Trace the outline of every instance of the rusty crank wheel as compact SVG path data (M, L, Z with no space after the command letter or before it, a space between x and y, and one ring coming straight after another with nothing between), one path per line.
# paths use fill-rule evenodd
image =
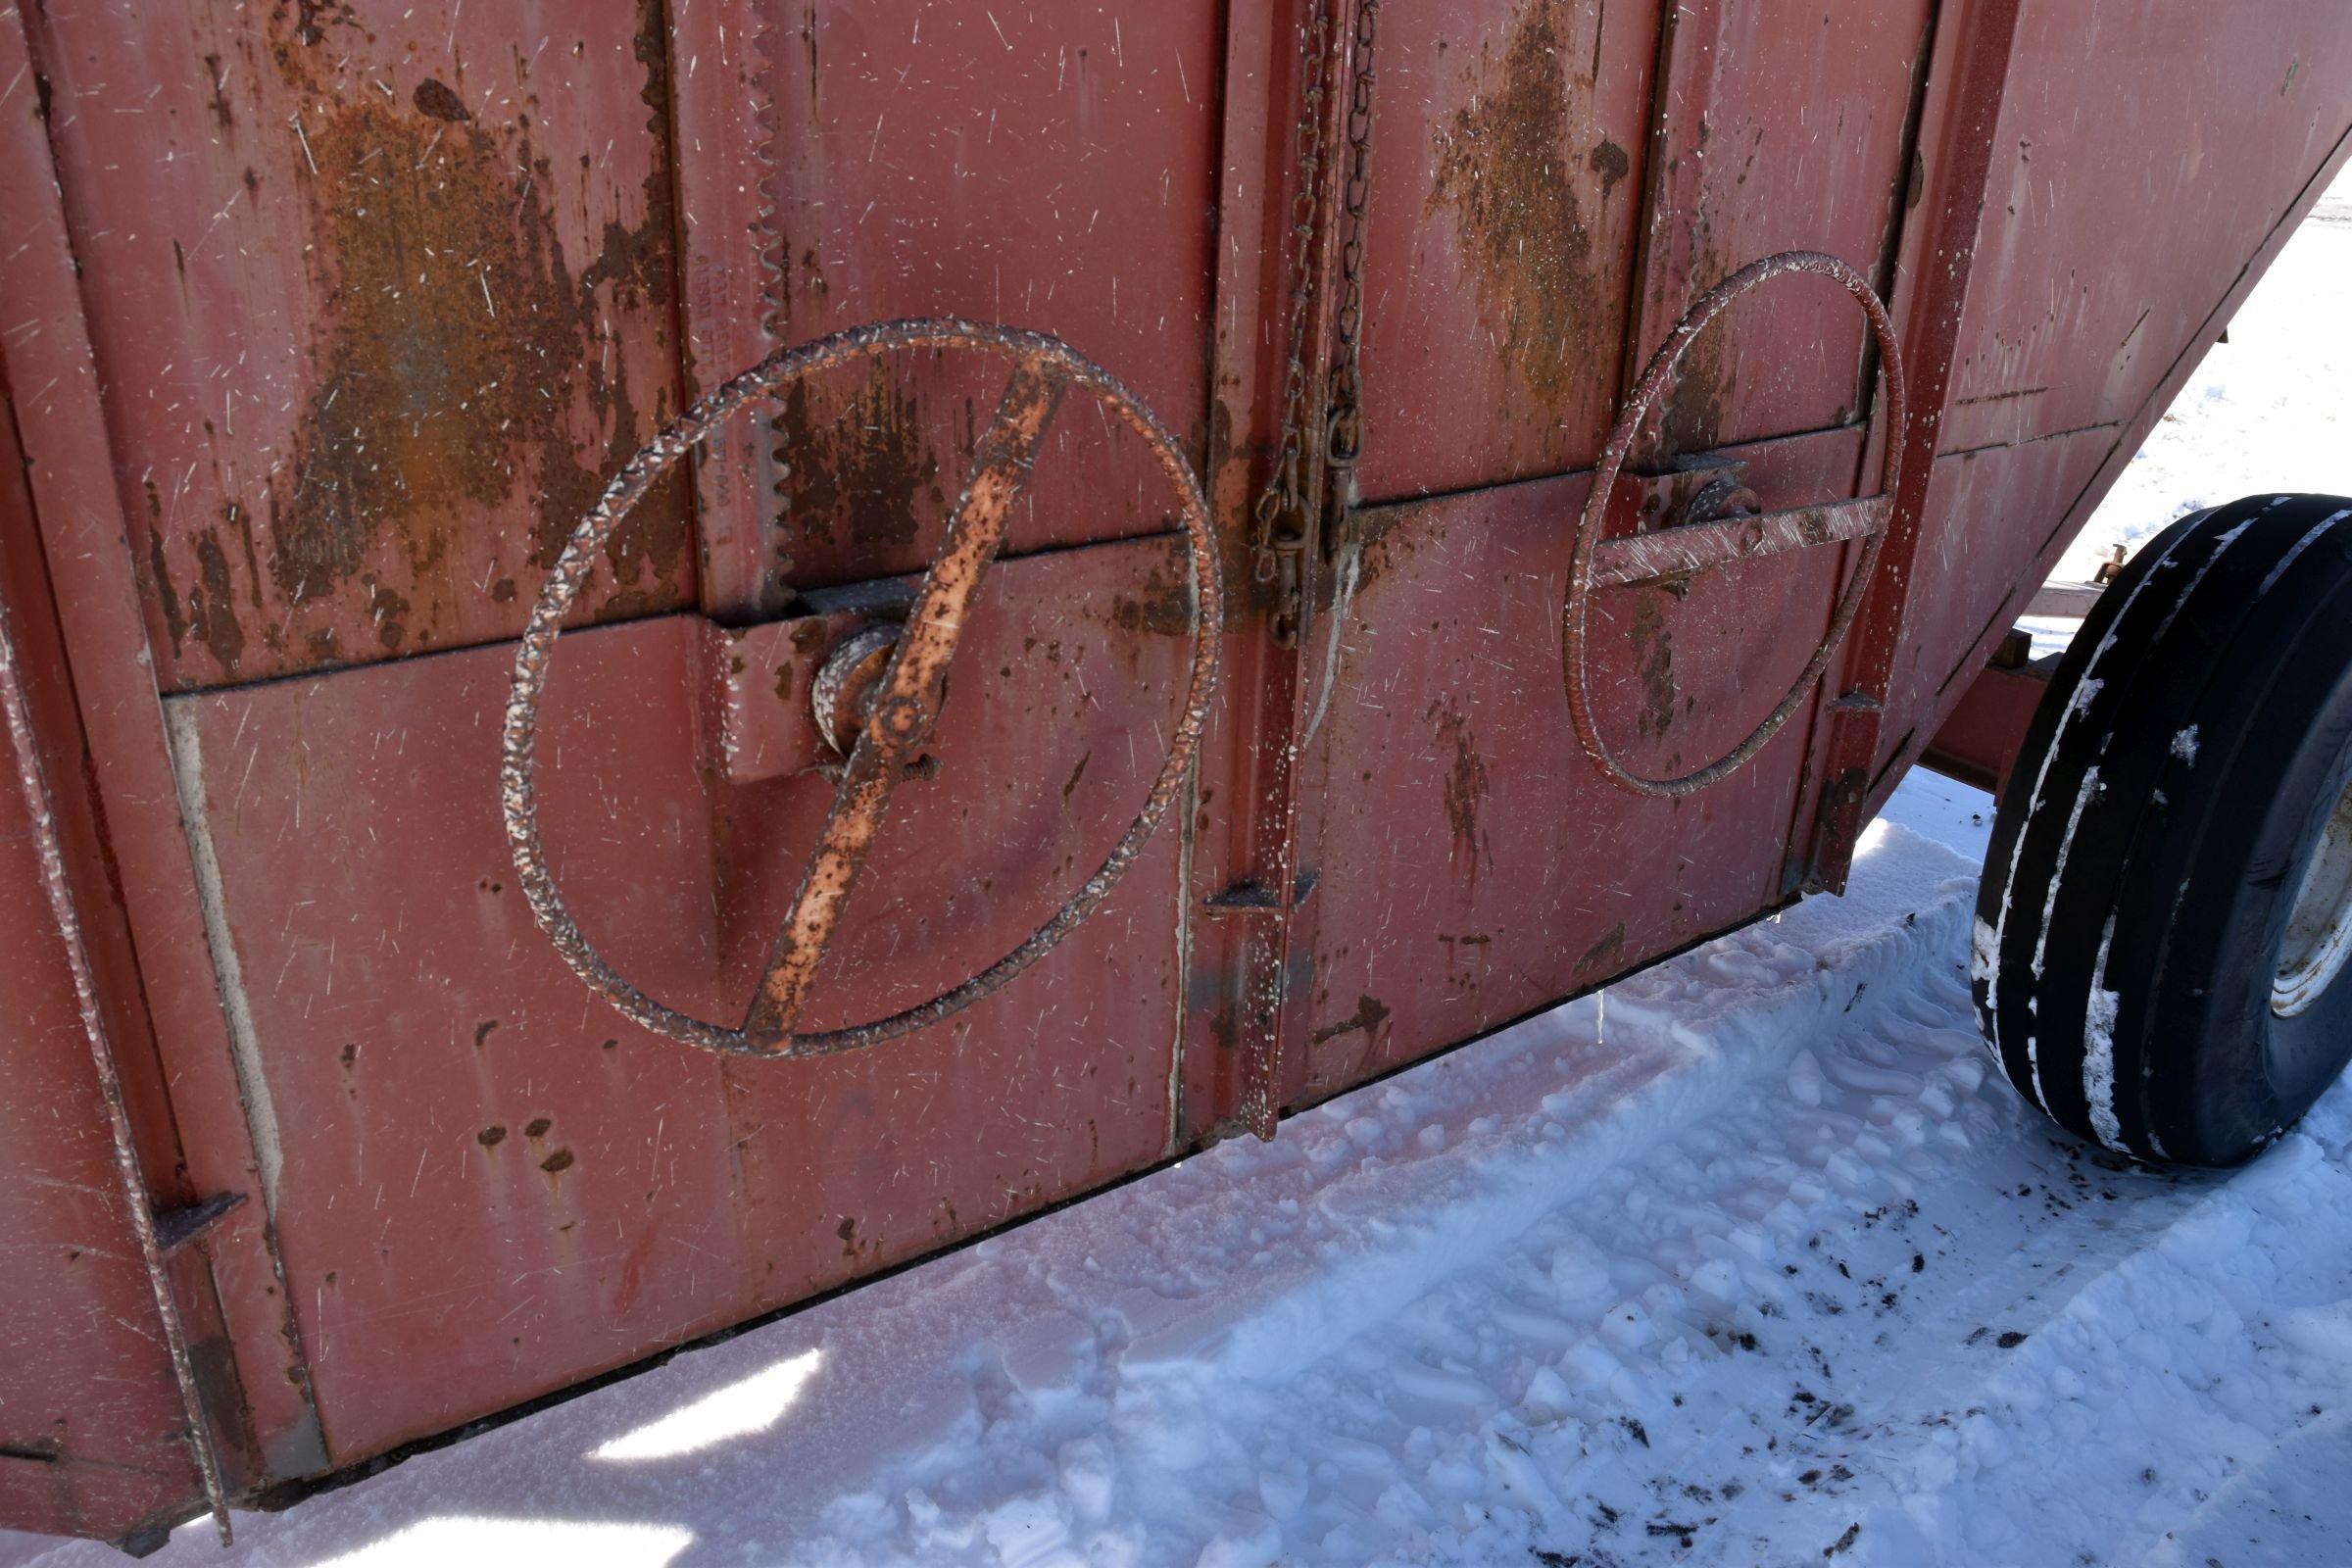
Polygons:
M1563 677L1575 731L1583 750L1611 780L1630 792L1656 797L1689 796L1730 775L1754 757L1803 703L1854 621L1877 566L1902 477L1906 421L1904 381L1899 347L1886 310L1866 278L1844 262L1824 253L1790 251L1760 258L1726 277L1694 302L1649 361L1603 450L1576 534L1562 617ZM1696 524L1605 541L1600 536L1609 497L1636 435L1673 367L1689 343L1740 295L1770 279L1793 271L1828 277L1845 289L1863 308L1879 348L1886 416L1880 495L1722 523ZM1844 586L1823 639L1779 705L1730 753L1703 767L1664 779L1633 773L1601 739L1592 709L1586 629L1591 598L1595 588L1650 582L1787 549L1845 542L1864 539L1860 561Z
M1166 815L1197 749L1216 678L1222 585L1207 510L1198 478L1154 415L1108 372L1050 335L953 318L905 320L856 328L775 354L707 395L625 464L572 533L548 579L520 640L502 739L501 807L517 875L536 919L571 969L625 1015L652 1032L707 1051L779 1058L820 1055L877 1044L948 1017L998 989L1050 951L1099 907ZM993 422L980 440L943 546L927 570L846 764L817 843L743 1025L726 1029L655 1002L610 966L573 921L545 860L533 777L538 705L564 617L607 536L659 478L725 417L808 374L887 352L924 349L984 349L1015 362ZM830 1031L796 1033L792 1030L907 762L932 728L960 631L1063 392L1071 383L1088 389L1148 444L1179 501L1192 565L1194 653L1186 703L1159 773L1140 812L1095 873L1033 934L989 966L930 1000L881 1019Z

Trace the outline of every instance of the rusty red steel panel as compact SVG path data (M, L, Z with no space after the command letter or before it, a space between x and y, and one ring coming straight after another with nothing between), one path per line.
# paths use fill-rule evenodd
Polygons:
M231 1488L318 1474L936 1248L1464 1039L1836 880L1868 799L1888 788L2348 145L2352 45L2324 0L2155 22L2122 0L1753 7L1717 0L1250 0L1139 8L716 0L150 7L87 0L0 21L0 196L25 239L0 256L0 366L25 460L0 577L55 585L31 721L49 756L90 758L61 818L153 1206L236 1204L166 1265ZM811 1060L713 1059L638 1029L580 985L525 908L499 822L498 733L520 630L558 551L610 475L677 409L782 346L886 318L952 315L1054 332L1132 385L1201 471L1229 597L1213 633L1226 680L1166 819L1098 913L994 998L868 1051ZM662 1004L709 1019L745 1016L843 767L810 704L827 656L899 620L949 528L1002 385L996 365L922 348L837 368L724 428L598 551L546 691L537 762L549 860L593 945ZM1060 410L964 625L942 700L808 988L800 1028L835 1031L924 1003L998 960L1084 884L1152 792L1197 665L1187 549L1148 441L1074 400ZM1642 774L1689 773L1737 746L1805 667L1868 536L1886 541L1849 637L1747 764L1676 801L1628 794L1580 751L1561 682L1561 610L1589 470L1646 354L1699 292L1760 255L1800 248L1838 256L1886 290L1923 397L1898 503L1869 506L1889 420L1858 315L1831 289L1791 285L1700 337L1637 459L1736 457L1764 518L1642 533L1612 494L1588 629L1592 732ZM113 1403L9 1388L69 1422L55 1456L0 1453L9 1518L109 1534L193 1504L168 1358L98 1334L72 1351L132 1379ZM1278 635L1250 523L1275 450L1298 451L1302 635ZM38 1276L43 1303L145 1319L113 1244ZM1361 463L1332 467L1322 447L1357 280L1365 346ZM49 1027L11 1038L43 1106L87 1105L87 1046ZM0 956L0 990L54 1012L54 978L22 944ZM1367 247L1352 280L1342 181L1369 163ZM93 1145L38 1121L25 1158L82 1171ZM60 1212L5 1209L0 1240L52 1247ZM1292 336L1304 422L1285 436ZM2136 90L2082 103L2124 60ZM1628 496L1697 483L1629 475Z
M579 985L534 925L513 877L496 802L497 729L512 660L498 648L172 701L173 729L202 783L202 819L239 956L242 1005L275 1110L271 1205L335 1457L348 1461L939 1245L1152 1157L1166 1140L1166 1050L1173 1033L1173 852L1155 843L1099 915L985 1010L870 1053L797 1064L721 1062L631 1026ZM937 778L906 784L866 873L893 895L851 906L806 1011L811 1028L837 1028L923 999L999 955L1006 928L1032 929L1092 866L1149 789L1188 660L1181 552L1152 539L1004 563L987 578L931 748L943 760ZM740 1015L833 786L811 766L713 796L708 687L749 652L780 660L773 700L799 713L825 637L728 633L677 615L566 636L549 683L539 753L548 854L592 940L659 1000L690 1012Z
M1925 83L1933 10L1930 0L1835 4L1804 10L1726 0L1682 0L1667 19L1664 73L1653 110L1642 265L1631 366L1644 362L1700 293L1758 257L1797 248L1836 255L1884 287L1912 177L1911 121L1916 92ZM1656 419L1646 456L1694 451L1846 423L1870 412L1869 331L1862 318L1827 291L1787 290L1761 308L1732 314L1691 347Z
M702 1058L633 1035L563 972L533 985L553 956L527 921L496 825L494 734L509 661L500 647L172 701L167 711L189 788L189 829L215 873L226 1007L247 1060L259 1173L334 1461L462 1419L484 1389L527 1387L531 1361L577 1358L583 1346L716 1324L683 1303L734 1259L708 1231L725 1231L724 1122L708 1114L716 1076ZM557 674L547 782L554 836L577 898L601 911L599 937L662 994L693 1003L710 981L709 839L686 679L698 624L671 617L578 635ZM664 1191L685 1206L682 1219L648 1206Z
M770 70L774 51L784 45L789 18L775 0L696 0L688 5L667 7L672 176L678 226L684 401L691 404L784 344L768 292L784 267L780 241L765 233L765 217L774 199ZM700 608L707 613L741 618L768 604L781 604L766 552L779 462L769 420L739 419L713 434L695 458L693 482Z
M1783 732L1746 770L1688 801L1640 799L1617 788L1584 759L1560 700L1559 602L1587 479L1582 474L1358 514L1366 537L1337 636L1340 662L1319 710L1313 789L1322 801L1308 1053L1292 1096L1311 1100L1590 986L1780 902L1780 852L1793 808L1800 731ZM1721 756L1744 737L1802 667L1828 618L1829 593L1807 551L1691 577L1685 596L1658 586L1596 595L1592 652L1597 725L1628 761L1647 772L1679 771ZM1819 499L1848 484L1861 437L1838 431L1734 450L1768 506Z
M30 12L0 17L0 73L29 90L0 100L0 202L17 235L0 253L0 342L24 490L32 526L4 530L6 571L24 606L38 603L45 576L56 608L55 637L30 664L36 724L64 775L85 781L59 802L73 861L90 869L86 921L148 1185L159 1207L247 1191L254 1159L205 939L190 847L182 836L122 514L115 505L111 445L55 169L38 61L29 48ZM168 1260L230 1485L244 1490L325 1463L262 1204L244 1201ZM86 759L74 764L76 717ZM28 613L20 626L31 638L40 618Z
M2160 414L2351 146L2340 84L2352 71L2352 38L2335 8L2309 0L2283 0L2255 26L2241 13L2206 12L2160 21L2130 5L2107 0L2084 9L2025 5L2002 101L1990 188L1978 225L1979 280L1969 291L1931 493L1922 509L1918 570L1941 591L1915 598L1894 656L1894 683L1872 769L1874 795L1892 789L1898 760L1916 756ZM2120 96L2111 113L2084 115L2080 83L2106 78L2132 60L2162 71L2163 90Z
M1509 8L1464 0L1390 0L1383 8L1379 113L1366 263L1366 446L1358 473L1366 501L1386 501L1570 470L1591 465L1614 414L1626 325L1660 15L1656 0L1622 0L1612 5L1524 0Z
M0 1003L11 1025L0 1036L0 1237L6 1237L11 1310L0 1316L0 1525L63 1534L120 1536L159 1517L176 1520L199 1492L176 1390L137 1243L126 1215L100 1096L40 881L27 813L11 778L0 794Z
M181 1410L175 1435L190 1456L222 1546L232 1542L226 1492L207 1405L190 1353L187 1324L166 1262L166 1247L176 1247L238 1198L224 1196L198 1208L158 1215L128 1105L120 1053L112 1032L73 866L46 741L56 730L39 728L12 612L0 596L0 702L25 814L24 838L33 852L47 914L46 931L64 960L75 1004L77 1029L88 1052L117 1182L118 1205L147 1282L156 1335L161 1341ZM35 1172L28 1185L48 1186L46 1175ZM35 608L45 621L46 603Z
M2225 324L2208 318L2261 238L2278 225L2345 131L2338 84L2352 68L2352 29L2331 0L2280 0L2256 18L2238 7L2158 12L2121 0L2080 0L2074 5L2029 4L2022 11L1981 241L1981 264L1992 285L1972 290L1942 451L1966 451L2132 419L2184 350L2193 359ZM2086 113L2085 86L2147 72L2161 87L2105 96L2099 114ZM2115 263L2143 249L2162 259L2144 268ZM2036 547L2059 523L2053 515L2028 543ZM2015 560L1992 566L2006 576Z
M0 418L0 636L6 637L11 718L23 720L0 767L0 1225L11 1309L0 1315L0 1526L115 1537L183 1516L202 1486L185 1434L189 1427L110 1126L113 1111L93 1055L40 850L65 825L19 788L17 742L34 742L33 721L73 712L48 613L48 585L37 560L33 515L14 421Z
M220 0L170 9L113 1L29 9L53 104L52 134L104 382L106 416L125 457L116 470L162 686L187 690L514 636L559 545L612 467L679 407L666 37L656 0L255 7ZM608 552L583 618L613 618L693 604L695 561L680 490L647 505Z
M958 316L1054 333L1120 375L1202 464L1208 435L1207 359L1221 59L1217 8L1200 5L992 8L900 0L778 1L760 10L772 205L763 219L769 331L781 343L898 318ZM774 419L780 494L762 537L738 538L714 573L734 585L721 613L774 612L794 591L918 569L936 552L963 466L996 400L998 368L961 356L854 366L797 388ZM1048 439L1008 536L1013 549L1161 531L1171 514L1155 466L1133 446L1099 447L1103 417L1082 409ZM713 236L720 256L741 254L734 236Z

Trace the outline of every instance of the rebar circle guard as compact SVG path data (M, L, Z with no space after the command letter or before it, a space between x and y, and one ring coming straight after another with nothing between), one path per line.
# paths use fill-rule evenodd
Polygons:
M1778 706L1732 751L1708 765L1674 777L1655 778L1634 773L1617 760L1600 736L1592 709L1586 628L1596 554L1608 501L1633 441L1673 366L1690 341L1740 295L1771 278L1792 272L1808 272L1835 280L1862 305L1880 351L1880 374L1886 388L1886 426L1879 497L1891 510L1904 471L1905 390L1899 346L1885 308L1867 279L1845 262L1821 252L1788 251L1761 258L1733 272L1694 302L1651 358L1623 410L1603 451L1576 533L1563 611L1562 643L1564 684L1575 731L1586 754L1616 783L1632 792L1656 797L1685 797L1723 779L1750 760L1802 704L1850 627L1877 567L1886 532L1886 518L1869 532L1859 563L1845 585L1822 642Z
M1200 484L1160 420L1110 373L1051 335L954 318L905 320L858 327L777 352L701 399L623 466L564 544L520 639L502 736L501 795L504 823L518 879L536 919L571 970L636 1024L683 1044L720 1053L788 1059L876 1045L947 1017L993 992L1041 957L1098 908L1165 816L1197 749L1216 679L1222 593L1218 560ZM984 349L1016 362L993 423L979 441L946 539L927 570L852 755L744 1025L727 1029L663 1006L613 970L578 928L546 863L533 774L538 707L562 625L606 537L662 475L731 414L808 374L890 352L927 348ZM1064 389L1072 382L1089 390L1148 445L1180 502L1192 568L1194 652L1185 708L1151 794L1100 868L1032 935L983 970L930 1000L881 1019L830 1031L796 1033L792 1030L906 762L927 735L964 618Z

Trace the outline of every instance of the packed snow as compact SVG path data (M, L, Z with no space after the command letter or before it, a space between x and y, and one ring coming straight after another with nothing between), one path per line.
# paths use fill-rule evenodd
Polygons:
M1974 891L1991 808L1982 792L1918 774L1866 835L1847 897L1816 900L1531 1021L1290 1120L1275 1144L1229 1143L1100 1197L270 1516L242 1515L229 1552L193 1525L157 1561L197 1564L891 1565L1290 1565L1781 1563L2245 1566L2351 1561L2352 1086L2340 1085L2254 1165L2228 1177L2148 1173L2054 1130L1992 1068L1967 999ZM2137 542L2186 508L2278 487L2352 489L2342 407L2312 368L2312 312L2334 311L2331 355L2352 341L2352 189L2335 218L2306 226L2074 553ZM57 1568L117 1562L108 1547L14 1540L0 1558Z

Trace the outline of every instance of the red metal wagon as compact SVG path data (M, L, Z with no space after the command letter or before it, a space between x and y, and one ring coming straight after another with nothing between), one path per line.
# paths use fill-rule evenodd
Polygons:
M2352 30L2337 0L2153 8L2132 1L1294 0L1079 5L1059 0L44 1L0 15L0 585L17 788L0 792L0 1524L145 1544L204 1507L255 1502L924 1254L1389 1072L1842 881L1856 839L2352 144ZM2065 1123L2138 1157L2227 1161L2256 1150L2352 1051L2352 504L2269 496L2182 523L2111 589L2021 743L2030 699L1945 742L2012 782L1978 940L1979 994L2003 1066Z

